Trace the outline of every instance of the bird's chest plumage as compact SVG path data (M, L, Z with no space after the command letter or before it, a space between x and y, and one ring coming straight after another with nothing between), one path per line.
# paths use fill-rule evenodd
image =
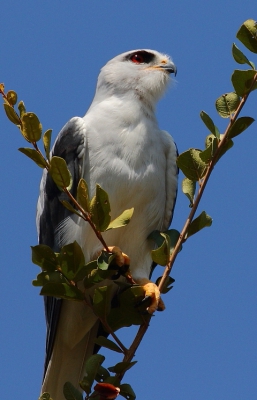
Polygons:
M105 127L102 131L96 130L89 134L87 143L88 149L87 165L85 165L85 177L91 189L91 195L93 195L96 183L100 184L108 193L110 198L112 208L115 215L122 211L121 206L124 210L124 205L143 208L147 208L149 203L154 202L158 202L162 207L165 196L165 175L166 161L163 147L161 139L158 135L160 131L150 124L146 119L135 124L125 126L119 125L118 129L112 129L111 125Z
M149 118L144 114L132 107L127 106L126 110L112 107L97 108L93 113L85 116L85 121L87 125L87 132L83 171L90 190L91 198L94 194L96 182L108 193L111 207L111 218L115 218L125 210L134 207L134 213L131 221L125 228L115 229L103 234L108 245L114 245L118 246L131 257L131 262L134 266L133 270L142 275L149 276L149 270L151 263L150 251L152 246L147 239L148 235L155 229L161 229L165 213L166 193L166 157L161 132L158 127L155 118ZM84 241L83 247L88 259L92 259L101 246L87 226L84 223L82 236ZM142 267L145 272L138 272Z

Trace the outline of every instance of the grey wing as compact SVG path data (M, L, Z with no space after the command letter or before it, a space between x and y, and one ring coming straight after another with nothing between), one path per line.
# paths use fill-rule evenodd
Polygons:
M56 229L61 222L71 214L60 202L60 198L65 200L64 193L60 191L46 170L44 171L40 186L40 192L37 207L37 227L39 244L44 244L50 246L56 253L60 250L58 242L55 236ZM57 137L50 155L62 157L65 159L72 176L73 180L71 191L75 196L78 182L82 174L83 161L86 145L86 129L84 120L78 117L74 117L64 126ZM44 300L45 304L45 312L47 329L46 346L45 366L44 373L45 374L52 352L62 304L62 300L53 297L45 296Z
M167 158L166 177L165 175L166 183L166 203L164 220L163 227L164 231L168 229L172 221L177 198L177 194L178 176L179 170L177 166L176 162L178 155L178 150L176 144L173 140L169 134L168 134L171 139L168 153L167 154Z
M162 231L167 231L172 221L177 197L177 190L178 176L179 170L176 163L176 160L178 156L178 150L176 145L171 136L165 131L163 132L167 141L167 145L168 149L166 157L166 171L165 176L166 186L166 201L164 215L164 219L163 224ZM154 262L152 262L150 276L151 277L154 270L157 264Z

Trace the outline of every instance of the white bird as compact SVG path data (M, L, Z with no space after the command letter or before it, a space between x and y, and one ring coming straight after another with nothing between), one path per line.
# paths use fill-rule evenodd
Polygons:
M170 80L170 74L176 72L176 67L168 56L152 50L134 50L119 55L111 60L101 69L93 102L83 118L73 117L61 130L52 149L52 155L63 157L66 161L73 178L73 193L81 176L87 181L91 198L94 194L96 182L109 194L113 220L126 209L134 207L134 214L129 224L125 227L108 231L103 236L107 244L117 246L131 258L130 268L133 278L138 284L147 285L152 265L151 252L153 245L147 238L153 230L167 230L171 221L177 193L177 176L178 172L176 164L177 153L176 146L172 138L166 131L160 130L155 115L155 105L164 92ZM82 303L45 297L47 331L45 372L42 392L49 392L54 400L64 400L63 385L68 380L79 389L78 381L82 379L85 360L93 353L94 340L97 335L99 323L92 311ZM102 249L102 245L96 237L89 224L73 215L60 203L61 193L45 169L41 182L37 211L37 224L39 243L48 245L56 252L64 245L76 241L82 246L86 262L95 258ZM156 309L159 296L153 284L150 288L157 296L151 311Z

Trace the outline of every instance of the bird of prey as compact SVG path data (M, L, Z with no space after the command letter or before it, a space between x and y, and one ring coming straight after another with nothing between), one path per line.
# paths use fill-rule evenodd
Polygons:
M141 49L122 53L111 60L100 70L94 99L84 118L74 117L62 128L54 144L51 154L65 159L73 178L73 186L71 190L74 194L80 177L87 181L91 198L95 192L95 185L99 184L109 195L113 220L126 209L134 207L134 214L129 224L125 227L102 233L108 246L115 245L130 257L130 269L135 282L145 287L154 296L151 313L157 308L159 297L157 287L149 281L152 262L151 251L155 245L146 239L153 230L167 230L171 222L177 191L177 176L178 172L176 164L177 152L176 146L172 138L167 132L160 129L155 114L155 106L167 87L172 73L176 73L176 67L168 56L152 50ZM49 392L54 400L64 400L63 385L67 380L79 388L78 382L82 379L85 360L93 353L94 341L98 333L99 322L92 310L83 303L46 297L45 306L47 325L46 354L45 369L42 392ZM39 243L48 245L57 253L63 245L77 241L83 250L86 262L95 259L102 247L88 223L68 211L60 202L63 195L45 169L41 182L37 211L37 224Z

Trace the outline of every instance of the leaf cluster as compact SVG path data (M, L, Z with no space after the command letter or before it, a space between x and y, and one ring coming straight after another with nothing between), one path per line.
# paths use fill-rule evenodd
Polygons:
M198 195L204 187L214 166L226 152L232 148L234 143L232 139L244 132L254 121L253 117L245 116L237 118L249 94L257 88L257 73L254 63L247 58L237 46L233 43L232 50L232 54L236 62L240 64L246 64L252 68L248 70L235 70L231 76L231 80L234 91L221 95L215 102L216 109L220 117L225 118L229 118L229 124L224 134L221 134L218 128L210 117L205 111L201 111L200 116L208 132L205 142L205 149L200 149L192 148L180 154L177 160L177 164L184 174L185 177L182 183L182 190L189 200L189 207L193 208L195 203L197 186L198 186ZM244 22L237 33L237 38L252 52L257 53L257 26L255 21L251 19ZM212 219L203 211L196 219L192 221L188 227L185 235L185 239L196 233L203 228L212 225ZM198 201L195 208L197 208Z

